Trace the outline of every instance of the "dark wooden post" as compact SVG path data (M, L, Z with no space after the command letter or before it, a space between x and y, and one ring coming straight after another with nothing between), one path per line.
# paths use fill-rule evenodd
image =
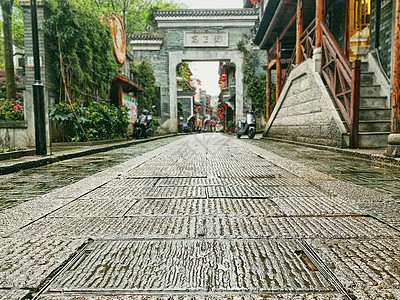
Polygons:
M316 37L316 48L320 48L321 47L322 39L322 30L320 24L321 21L324 21L324 0L316 0L316 27L315 31Z
M361 61L357 60L352 62L352 71L351 86L350 121L351 122L349 130L350 138L349 144L350 148L354 148L358 147L358 138L359 116L359 107L360 85L360 73Z
M394 46L394 50L393 73L393 80L392 84L393 88L392 95L392 116L391 129L391 133L396 133L396 134L400 133L400 5L399 0L397 0L395 14L395 27Z
M350 46L350 42L349 29L350 5L349 4L350 0L346 0L345 3L345 26L344 45L344 53L347 59L349 59Z
M301 63L303 59L303 55L301 49L301 47L300 38L303 32L303 17L302 4L302 0L298 0L297 3L296 24L297 22L296 31L296 64L300 64Z
M267 123L270 118L271 99L271 71L269 67L270 62L268 49L267 51L267 55L266 70L266 122L267 120Z
M278 102L279 96L281 89L281 82L282 74L280 58L281 58L281 50L279 38L277 38L276 43L276 102Z

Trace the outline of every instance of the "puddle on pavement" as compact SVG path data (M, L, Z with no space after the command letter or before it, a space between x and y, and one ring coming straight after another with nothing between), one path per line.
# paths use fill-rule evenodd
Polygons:
M179 138L180 137L171 137L125 148L121 148L98 154L67 160L37 168L25 170L15 173L0 176L0 212L5 209L10 208L18 204L42 195L60 187L68 185L78 181L86 177L143 154L165 145Z

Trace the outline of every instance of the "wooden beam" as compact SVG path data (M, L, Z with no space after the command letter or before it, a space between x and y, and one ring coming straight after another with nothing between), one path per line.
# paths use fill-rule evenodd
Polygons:
M268 65L268 68L271 69L275 66L276 62L276 59L274 59L270 61Z
M276 51L277 55L276 64L276 103L278 100L281 89L281 83L282 73L280 60L281 56L280 42L279 39L277 39L276 44Z
M346 58L349 59L350 45L349 27L350 9L350 0L345 0L345 25L344 44L344 53Z
M394 48L393 71L393 80L392 84L393 88L392 95L392 112L391 129L391 133L396 133L396 134L400 133L400 0L396 0L395 19L394 44Z
M270 113L271 105L271 71L269 67L266 74L266 122L267 120L267 123L270 118L271 112ZM267 50L267 65L271 64L270 63L269 55Z
M320 23L322 21L324 21L324 0L316 0L316 43L316 48L320 48L321 47L322 39L322 31Z
M302 4L302 0L298 0L297 3L296 22L297 23L296 30L296 64L300 64L302 60L303 56L301 48L300 38L303 32L303 17Z
M289 21L289 22L285 27L281 33L279 37L279 40L281 40L287 33L290 28L296 20L296 12Z

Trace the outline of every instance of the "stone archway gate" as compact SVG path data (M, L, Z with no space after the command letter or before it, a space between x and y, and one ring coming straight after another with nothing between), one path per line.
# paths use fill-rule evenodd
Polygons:
M253 9L182 9L178 10L159 10L154 14L158 27L158 32L140 32L128 34L128 39L134 60L147 60L151 62L155 71L156 81L160 87L161 107L160 129L165 132L177 132L178 125L177 108L176 66L183 61L230 61L236 64L236 119L243 118L243 112L252 104L243 98L242 67L242 53L238 51L237 44L242 38L243 34L251 35L251 31L259 14Z

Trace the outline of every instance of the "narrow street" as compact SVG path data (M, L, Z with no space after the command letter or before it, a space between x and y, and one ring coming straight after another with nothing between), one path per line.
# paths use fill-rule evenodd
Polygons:
M379 192L342 181L247 142L225 135L211 133L183 137L71 184L53 190L39 198L23 202L0 213L0 299L19 299L29 294L42 299L330 299L400 299L400 217L398 200Z

